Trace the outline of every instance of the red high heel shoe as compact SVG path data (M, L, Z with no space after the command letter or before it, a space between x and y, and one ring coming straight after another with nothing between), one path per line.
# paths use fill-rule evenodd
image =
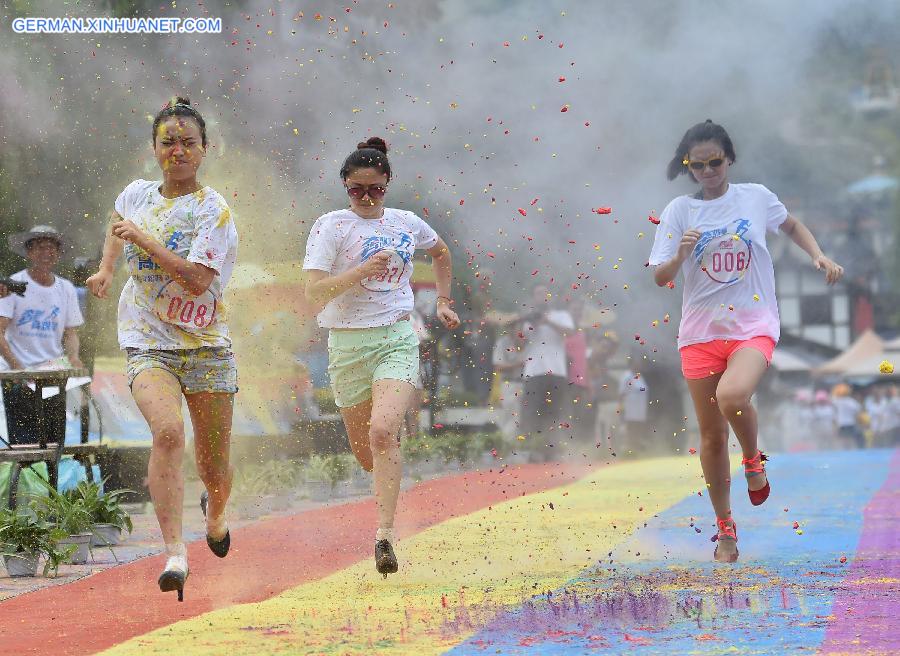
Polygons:
M763 463L769 458L759 450L756 456L752 459L743 458L742 461L745 476L748 480L753 477L765 473L765 466ZM748 492L751 503L755 506L760 505L766 501L770 494L770 485L767 477L766 485L762 488L754 491L748 488Z
M717 518L718 534L712 538L717 544L714 553L714 559L720 562L727 562L732 563L737 561L739 553L735 546L735 553L726 560L720 561L718 557L718 552L719 544L723 540L733 540L735 544L737 543L736 524L732 518L723 519Z

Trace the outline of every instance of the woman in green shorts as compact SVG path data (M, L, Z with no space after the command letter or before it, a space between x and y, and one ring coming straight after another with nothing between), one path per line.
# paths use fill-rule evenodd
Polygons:
M208 146L204 120L187 99L177 98L158 111L153 124L152 142L163 180L135 180L118 196L98 272L86 281L91 292L99 298L107 298L116 262L123 251L130 276L122 291L118 307L118 339L127 356L127 375L132 394L150 429L153 439L147 480L169 559L158 582L162 592L176 590L180 602L188 573L187 554L182 535L184 424L182 417L182 395L186 400L193 427L197 468L205 489L200 502L206 518L207 544L219 558L227 555L231 539L224 517L232 479L229 452L234 394L237 390L237 373L221 299L235 263L238 237L228 204L218 192L197 182L197 172Z
M433 259L437 288L437 317L451 330L460 324L451 306L452 263L448 247L429 225L412 212L384 207L383 201L391 176L385 141L374 136L361 144L346 160L339 171L350 200L350 207L325 214L316 221L308 238L303 268L307 271L306 297L323 308L317 318L320 326L329 328L329 371L335 399L340 409L354 455L365 470L374 472L374 487L379 523L375 538L376 570L386 576L399 568L392 546L394 520L401 479L401 454L397 437L404 415L413 397L419 370L418 339L409 320L414 301L410 283L415 249L425 249Z

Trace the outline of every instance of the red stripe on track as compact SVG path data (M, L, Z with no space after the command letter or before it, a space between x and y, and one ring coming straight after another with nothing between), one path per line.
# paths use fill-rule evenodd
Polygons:
M203 540L188 545L191 574L185 587L185 603L177 603L175 593L159 593L156 582L164 563L162 555L141 559L62 585L24 594L0 603L0 654L48 654L48 640L52 640L51 653L68 656L92 654L149 631L223 607L268 599L290 588L326 576L372 556L374 528L378 525L374 501L369 499L257 522L234 531L232 550L224 561L213 556ZM512 498L567 484L585 475L590 467L534 463L499 471L466 473L423 482L401 493L398 509L397 537L404 538L442 522Z

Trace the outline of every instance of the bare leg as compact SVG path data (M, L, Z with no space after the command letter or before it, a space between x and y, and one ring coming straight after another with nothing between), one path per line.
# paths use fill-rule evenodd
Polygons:
M209 393L205 392L186 395L188 405L194 429L194 441L196 462L199 475L209 495L207 511L207 531L209 536L215 540L222 539L228 529L224 519L226 505L230 494L233 477L233 468L230 463L230 444L233 410L233 393Z
M374 468L374 485L379 524L379 529L392 529L400 487L402 471L402 458L397 436L405 412L415 391L415 387L408 382L390 379L374 380L372 389L373 397L369 438Z
M132 384L132 394L151 431L152 437L152 446L148 472L148 481L152 500L165 544L169 548L182 542L182 511L184 488L182 465L185 438L183 421L180 383L173 375L162 369L152 368L143 371L137 375Z
M757 413L750 400L767 368L766 358L758 351L750 347L737 350L729 359L727 369L722 375L715 393L719 409L731 426L740 444L744 458L754 458L758 451L758 420ZM767 480L765 473L748 478L748 487L755 491L765 487Z
M717 518L724 519L731 518L730 499L730 463L728 453L728 424L718 407L715 396L721 373L701 379L687 380L698 420L701 440L700 451L700 458L709 497ZM737 545L731 540L722 540L717 544L716 555L717 560L728 562L736 555Z
M373 461L369 438L372 409L372 400L371 398L357 405L345 408L340 408L352 452L363 469L369 472L373 471Z

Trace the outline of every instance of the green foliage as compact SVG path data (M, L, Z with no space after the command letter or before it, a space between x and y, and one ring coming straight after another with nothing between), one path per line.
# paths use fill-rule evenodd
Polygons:
M401 442L401 451L404 462L411 463L422 461L433 457L438 452L432 447L433 439L430 435L417 435L403 438Z
M236 471L233 487L236 493L242 496L263 496L283 492L296 487L302 470L297 463L291 460L284 460L279 459L266 461L257 465L246 465Z
M311 455L305 463L303 470L308 481L326 481L330 480L329 466L326 457L321 455Z
M324 457L324 465L327 478L334 487L338 482L349 479L350 474L350 470L356 458L349 454L331 454Z
M48 483L41 480L48 492L48 496L34 498L31 505L39 519L43 519L53 524L64 531L68 535L90 533L94 522L87 502L73 491L61 493Z
M68 545L61 549L57 543L68 535L65 530L48 521L32 508L27 512L18 512L4 508L0 512L0 555L15 557L22 557L26 554L40 554L45 556L44 577L51 571L56 575L60 565L70 560L77 549L77 545Z
M131 518L121 505L121 496L133 492L132 490L123 489L104 493L101 489L101 485L93 482L81 481L74 490L69 491L66 494L82 501L90 515L93 524L110 524L129 533L133 532L133 524Z

